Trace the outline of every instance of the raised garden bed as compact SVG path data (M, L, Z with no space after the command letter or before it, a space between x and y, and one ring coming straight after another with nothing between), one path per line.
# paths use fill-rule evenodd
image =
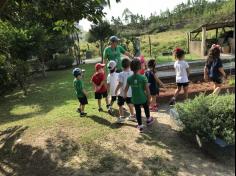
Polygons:
M193 98L201 93L211 94L213 91L213 83L209 82L209 83L198 81L200 82L196 82L198 83L191 82L189 86L189 98ZM161 103L168 103L173 96L176 89L176 84L167 84L167 85L165 89L161 88L160 93L160 97L159 95L158 102ZM235 93L235 86L231 85L228 84L229 79L226 84L223 87L221 93L227 93L227 92L231 93ZM178 98L178 101L182 101L184 99L183 92L182 93Z

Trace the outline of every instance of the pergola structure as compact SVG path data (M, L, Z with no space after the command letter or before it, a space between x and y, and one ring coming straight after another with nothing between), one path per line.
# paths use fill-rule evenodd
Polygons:
M224 33L225 31L226 33L225 28L231 27L229 28L233 28L233 36L231 40L231 53L234 54L235 54L235 20L229 20L227 21L222 22L207 24L205 24L194 30L189 33L188 34L188 48L190 53L194 53L198 55L205 56L208 48L207 47L207 31L214 30L216 30L216 38L217 40L219 36L219 29L223 29ZM197 41L195 40L196 38L202 32L201 41Z

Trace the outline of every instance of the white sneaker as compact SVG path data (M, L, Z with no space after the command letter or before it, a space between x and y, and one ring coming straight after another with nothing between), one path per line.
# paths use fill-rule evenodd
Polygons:
M125 117L121 117L117 118L116 124L117 123L123 123L125 121L124 118Z

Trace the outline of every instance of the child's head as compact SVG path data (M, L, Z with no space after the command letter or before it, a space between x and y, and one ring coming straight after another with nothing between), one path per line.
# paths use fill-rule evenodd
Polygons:
M122 66L125 71L126 69L130 68L131 61L129 60L131 59L125 58L122 60Z
M116 65L117 65L115 61L110 61L108 64L108 68L110 72L110 73L114 73L116 70Z
M82 70L79 68L75 68L72 73L75 78L80 79L82 75L83 70Z
M104 70L105 64L104 64L99 63L95 65L95 69L97 73L104 73Z
M131 65L130 66L132 71L136 74L141 68L141 63L139 59L134 59L131 61Z
M174 51L174 56L176 60L183 60L185 56L185 51L184 50L180 48L176 48Z
M152 59L150 60L149 60L148 64L148 68L154 70L156 67L156 60Z
M209 50L208 57L208 62L210 62L214 60L215 59L219 59L220 57L221 51L221 47L218 45L214 45L216 44L212 45L211 49Z

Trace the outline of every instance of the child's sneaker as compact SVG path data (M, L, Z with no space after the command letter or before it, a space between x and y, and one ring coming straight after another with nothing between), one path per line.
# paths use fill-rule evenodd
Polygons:
M80 115L80 117L86 117L87 115L87 113L81 112Z
M79 107L77 110L78 113L81 113L81 109Z
M140 133L143 133L144 131L144 126L142 125L139 126L139 124L137 128L139 129Z
M108 114L112 115L113 111L112 107L110 106L108 109Z
M130 116L126 119L129 121L136 122L136 120L135 116L131 116L133 115Z
M125 122L124 117L118 117L116 123L120 123L119 124L124 122L124 120Z
M103 112L103 109L101 108L98 109L99 112Z
M153 124L154 123L154 119L155 118L151 117L147 120L147 124L148 126Z
M173 98L172 98L169 103L170 106L172 106L176 104L176 100Z

